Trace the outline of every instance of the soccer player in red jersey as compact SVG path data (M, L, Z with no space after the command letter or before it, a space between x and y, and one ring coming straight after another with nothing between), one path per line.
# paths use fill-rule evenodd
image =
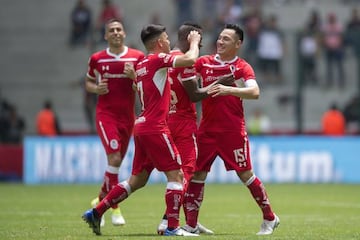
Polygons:
M103 199L114 186L118 184L118 175L120 166L123 158L126 153L129 141L133 131L135 116L134 110L135 100L135 92L133 88L135 73L133 68L138 62L144 58L144 53L138 50L127 47L124 42L126 35L124 28L121 22L116 19L112 19L106 25L106 31L104 37L108 44L108 48L91 55L88 64L88 70L86 80L86 90L90 92L98 95L98 99L96 109L96 127L107 156L107 168L104 174L104 180L98 197L92 201L92 205L96 205L99 201ZM112 223L115 225L124 225L125 221L117 205L115 203L112 207Z
M182 162L182 169L184 176L183 185L184 183L183 189L185 193L188 185L188 184L194 173L197 156L196 134L197 128L197 115L194 101L207 96L207 88L198 88L198 79L194 66L189 67L177 68L169 68L168 72L171 89L171 98L168 123L171 135L180 154ZM195 30L202 34L202 27L194 23L186 22L179 26L176 47L169 53L175 56L182 55L190 48L187 38L188 34L192 31ZM160 235L164 233L168 224L167 217L165 213L160 223L157 230ZM202 225L198 224L199 231L195 231L198 233L213 234L213 232Z
M165 173L167 179L167 183L165 197L168 226L164 234L170 236L197 236L197 234L189 233L179 227L179 214L183 196L183 177L181 169L181 159L170 133L167 123L170 101L170 85L167 72L169 67L181 67L192 66L199 54L199 44L201 37L199 33L195 31L191 31L187 38L190 43L190 49L183 55L174 56L169 54L170 50L170 42L164 26L160 25L150 24L143 28L141 34L141 38L149 54L146 58L137 64L136 69L136 84L138 91L140 101L142 104L142 112L135 122L134 132L135 152L132 169L132 174L128 180L122 182L115 186L105 198L93 209L87 211L83 214L83 218L97 235L101 234L100 227L100 218L111 206L124 200L133 192L145 185L151 173L154 168Z
M235 79L234 86L226 86L219 84L214 85L207 91L212 97L205 98L202 102L202 118L199 126L197 138L198 148L199 153L196 165L196 170L184 198L187 209L187 223L183 228L190 232L194 230L198 221L199 210L203 199L205 182L207 175L211 168L216 156L220 156L224 162L227 171L234 170L242 182L246 185L263 213L263 222L257 235L267 235L272 233L279 223L279 219L272 210L265 188L261 181L253 172L250 156L249 141L246 131L243 104L243 99L258 99L260 92L253 69L246 61L238 57L237 54L242 45L243 39L243 31L238 25L232 24L227 24L220 34L217 41L217 54L213 55L202 56L196 61L195 66L196 70L201 76L203 86L207 86L211 84L220 77L231 73Z

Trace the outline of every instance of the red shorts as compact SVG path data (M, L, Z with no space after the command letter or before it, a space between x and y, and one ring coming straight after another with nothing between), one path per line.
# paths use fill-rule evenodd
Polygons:
M188 173L192 176L195 170L195 166L198 152L197 150L196 137L196 132L197 128L196 121L192 120L185 120L181 121L168 121L168 125L171 132L171 135L180 154L182 162L182 169L184 173Z
M244 136L239 133L227 132L223 132L219 133L215 132L198 132L197 140L198 142L198 148L199 154L196 166L196 171L205 171L209 172L212 164L217 156L221 157L224 163L226 170L244 171L252 169L248 137L246 135Z
M157 134L139 135L134 135L135 152L132 169L132 174L136 175L140 173L145 169L149 174L155 168L159 171L163 172L180 169L181 167L181 159L177 149L170 134L168 133L162 132Z
M133 125L126 125L122 123L117 122L116 119L111 119L107 117L105 118L97 117L96 126L98 134L104 147L105 151L107 155L113 153L120 151L122 157L124 157L126 153L131 135L133 130Z

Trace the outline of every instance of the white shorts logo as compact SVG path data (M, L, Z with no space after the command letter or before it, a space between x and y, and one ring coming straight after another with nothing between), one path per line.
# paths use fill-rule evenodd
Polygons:
M116 139L112 139L110 142L110 147L115 150L116 149L117 149L119 145L117 140Z

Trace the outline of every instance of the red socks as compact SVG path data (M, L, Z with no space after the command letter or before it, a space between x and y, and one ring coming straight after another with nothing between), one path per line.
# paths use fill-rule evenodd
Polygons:
M189 226L194 227L196 227L198 220L199 210L203 200L204 188L204 182L197 182L191 181L189 184L187 191L184 196L184 209L186 218L186 222Z
M117 204L121 202L125 199L130 195L130 188L127 182L123 182L114 186L113 188L99 204L95 208L100 217L101 216L106 212L106 210L115 205L117 206Z
M261 180L254 175L246 184L252 195L255 200L262 211L263 213L263 218L270 221L274 220L275 217L270 205L270 204L265 188L262 183Z
M104 176L104 180L103 184L101 188L101 191L99 195L99 199L100 201L110 192L112 188L118 184L118 173L111 173L107 171L106 171ZM115 205L111 206L114 210L115 209L118 207L116 203Z

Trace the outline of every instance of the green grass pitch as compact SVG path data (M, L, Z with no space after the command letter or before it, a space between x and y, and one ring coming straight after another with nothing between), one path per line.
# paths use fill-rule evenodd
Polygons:
M205 197L200 214L200 222L215 231L216 235L210 236L201 235L198 239L220 239L224 240L241 239L312 239L316 240L323 239L360 239L360 185L322 184L265 184L274 210L281 219L281 224L271 236L255 236L262 221L261 212L251 197L246 187L240 184L206 184ZM100 185L49 185L27 186L20 184L0 184L0 239L28 240L35 239L55 239L72 240L79 239L118 240L132 239L175 239L156 235L156 229L164 210L164 198L165 184L148 185L144 188L132 194L121 206L123 214L127 222L124 227L112 227L110 220L110 212L106 213L106 224L102 231L103 236L95 236L81 218L82 213L90 207L90 201L97 193ZM180 222L183 224L183 215Z

